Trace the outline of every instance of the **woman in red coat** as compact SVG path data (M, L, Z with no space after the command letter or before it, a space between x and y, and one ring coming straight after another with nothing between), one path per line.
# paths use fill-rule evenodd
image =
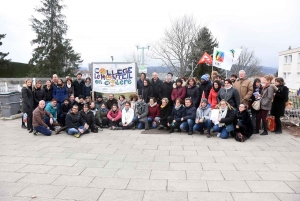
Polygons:
M156 128L156 127L158 123L155 121L156 117L159 117L160 116L160 112L159 105L154 97L151 97L148 105L148 118L149 126L150 124L152 128Z
M185 82L183 85L183 81L181 79L177 79L176 82L175 88L174 86L172 91L171 98L172 100L175 104L175 100L178 98L182 99L183 100L185 99L186 95L186 91Z
M222 86L220 81L216 80L213 82L213 86L211 90L210 91L208 98L208 103L209 103L211 108L214 109L216 109L214 108L218 105L218 101L217 99L218 93L221 87Z

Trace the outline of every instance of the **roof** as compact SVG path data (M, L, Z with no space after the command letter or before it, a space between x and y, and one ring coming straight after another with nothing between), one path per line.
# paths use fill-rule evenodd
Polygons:
M289 54L300 52L300 47L292 49L279 52L279 56Z

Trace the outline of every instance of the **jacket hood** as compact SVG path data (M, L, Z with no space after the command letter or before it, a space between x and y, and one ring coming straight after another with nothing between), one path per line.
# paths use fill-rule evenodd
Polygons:
M183 81L181 86L184 87L186 86L186 82ZM173 83L173 88L176 88L177 87L176 83Z

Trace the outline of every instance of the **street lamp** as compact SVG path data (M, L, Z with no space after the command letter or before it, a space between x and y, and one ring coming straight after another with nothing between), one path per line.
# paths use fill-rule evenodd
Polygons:
M111 56L112 61L113 63L114 58L115 57Z
M136 45L138 51L140 48L142 51L142 58L141 65L144 65L144 50L147 49L149 50L150 46L150 45L145 46L147 47L139 47L139 45Z

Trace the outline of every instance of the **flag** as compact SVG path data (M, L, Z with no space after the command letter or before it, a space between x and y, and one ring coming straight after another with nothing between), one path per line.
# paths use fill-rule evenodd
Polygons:
M237 61L242 51L242 49L238 48L234 49L231 49L230 52L231 52L233 57L233 61Z
M227 70L230 70L233 64L233 54L232 52L227 50L223 50L219 48L214 48L213 59L213 66Z
M201 64L206 63L210 65L212 65L212 58L209 54L205 52L203 56L202 56L198 62L198 64Z
M206 98L205 96L205 92L203 90L201 99Z

